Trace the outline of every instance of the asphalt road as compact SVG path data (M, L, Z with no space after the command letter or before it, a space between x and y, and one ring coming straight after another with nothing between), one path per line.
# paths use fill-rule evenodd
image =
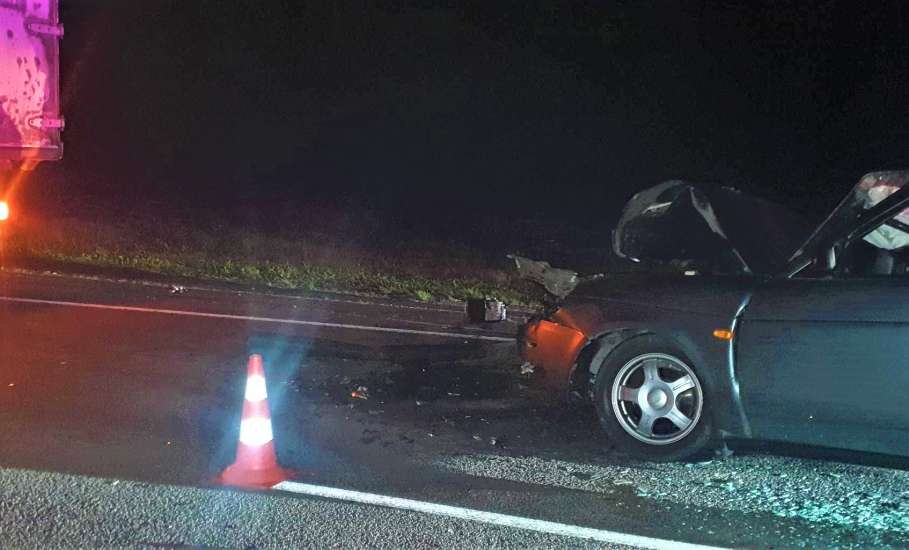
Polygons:
M905 460L813 450L734 444L734 454L694 463L666 465L629 461L613 454L586 407L569 407L546 391L531 374L521 375L511 339L515 322L480 327L466 325L461 308L325 295L302 297L197 287L174 292L170 286L6 271L0 279L0 547L227 547L231 548L350 547L614 547L608 543L434 514L285 492L251 493L217 487L212 480L232 460L237 438L247 356L256 351L264 356L279 460L303 483L500 514L640 537L643 546L671 541L727 547L780 548L909 548L909 468Z

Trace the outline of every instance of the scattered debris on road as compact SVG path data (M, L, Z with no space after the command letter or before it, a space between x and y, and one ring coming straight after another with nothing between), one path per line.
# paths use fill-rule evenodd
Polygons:
M728 459L732 457L734 453L734 451L728 447L724 440L722 447L715 450L715 456L716 456L722 459Z
M338 419L347 423L362 424L382 431L377 444L400 444L399 435L403 433L431 447L433 452L443 452L469 442L485 450L536 451L557 444L564 454L569 446L573 455L580 446L587 450L600 448L595 438L590 437L588 423L573 411L564 411L562 404L536 375L520 375L521 362L510 345L436 345L428 346L396 345L377 349L346 347L334 344L324 349L309 347L306 359L288 384L298 391L292 393L306 410L329 401L339 410ZM359 442L361 438L358 431L350 440ZM549 429L556 422L560 429Z
M467 299L466 310L469 321L473 323L490 322L500 322L507 320L507 309L506 304L498 300L490 299Z
M370 429L363 429L362 435L360 441L365 444L370 444L374 442L380 438L381 432L380 430Z
M369 400L368 391L368 387L360 385L356 389L351 392L351 397L360 399L365 400Z
M188 292L188 290L185 286L177 285L171 285L170 290L170 294L180 295L184 294Z
M831 461L764 455L755 455L696 463L647 463L577 462L530 457L512 457L496 455L452 456L436 463L441 468L474 476L522 482L530 480L572 489L613 494L617 487L628 487L637 497L654 501L748 513L760 513L843 527L850 532L859 529L902 537L909 536L909 493L905 489L909 481L909 471L897 468L885 468Z
M530 375L534 373L535 368L533 364L529 362L524 362L520 367L520 375Z

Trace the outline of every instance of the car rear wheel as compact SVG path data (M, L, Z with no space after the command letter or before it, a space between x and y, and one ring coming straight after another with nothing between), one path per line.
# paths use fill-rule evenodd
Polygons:
M619 451L647 460L670 461L688 458L705 449L712 436L712 429L704 387L695 369L682 352L675 347L654 336L641 336L622 344L604 359L598 370L595 382L595 403L600 423Z

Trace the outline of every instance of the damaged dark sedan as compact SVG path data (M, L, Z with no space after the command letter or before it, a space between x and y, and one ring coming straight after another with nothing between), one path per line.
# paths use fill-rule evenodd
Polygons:
M660 268L585 280L573 272L517 257L519 271L544 285L557 300L554 306L522 327L517 341L523 357L562 390L591 399L609 440L621 451L651 460L677 460L692 456L725 437L754 438L909 456L909 298L909 171L868 173L820 226L813 230L785 209L727 188L697 186L681 181L667 182L637 194L627 205L613 234L614 253L637 266L652 265Z

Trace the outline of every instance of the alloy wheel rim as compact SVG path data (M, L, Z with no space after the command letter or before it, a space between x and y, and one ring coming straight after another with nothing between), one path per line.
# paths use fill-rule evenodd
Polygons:
M667 445L678 442L691 433L699 422L703 406L703 392L699 381L692 368L683 361L671 355L659 353L648 353L633 358L622 367L614 378L609 398L611 407L622 428L635 439L650 445Z

